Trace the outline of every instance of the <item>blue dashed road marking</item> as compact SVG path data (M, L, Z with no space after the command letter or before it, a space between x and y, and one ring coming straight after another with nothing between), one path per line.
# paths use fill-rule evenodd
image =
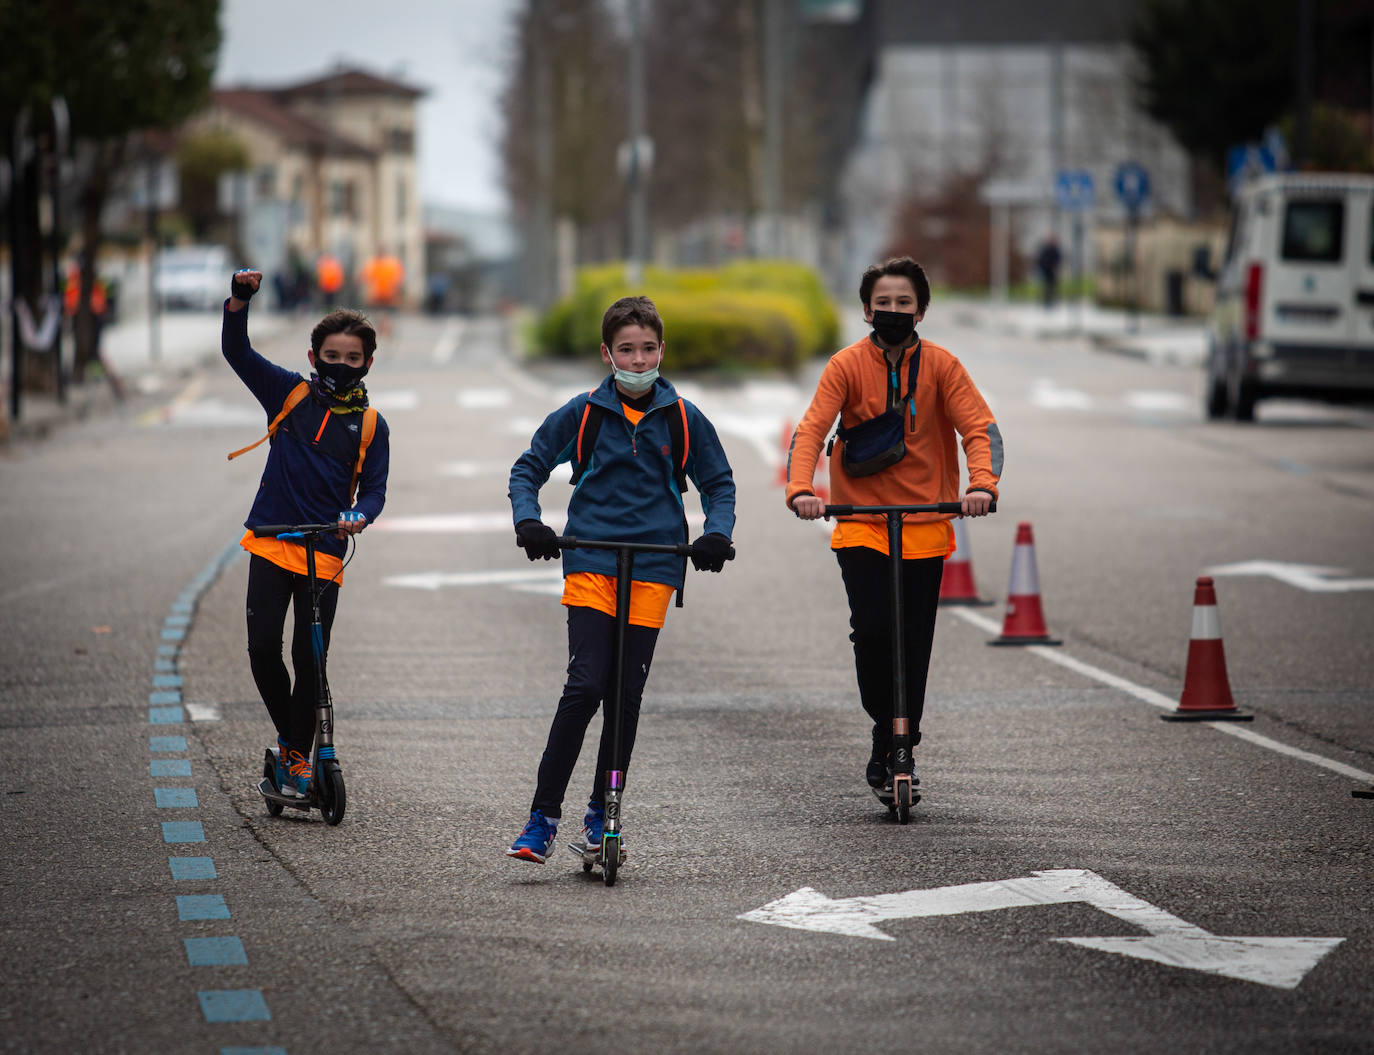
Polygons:
M219 1055L287 1055L287 1050L283 1047L222 1047Z
M164 627L161 632L161 638L164 640L174 640L179 641L184 639L185 635L185 630L181 628Z
M206 841L202 825L200 821L182 821L178 822L162 822L161 826L165 843L202 843Z
M199 991L198 996L205 1019L210 1023L223 1022L265 1021L272 1019L261 990L256 989L222 990Z
M166 691L157 691L150 693L149 698L150 705L166 705L179 704L183 701L179 690L168 690Z
M222 895L218 894L208 895L180 895L176 897L179 921L222 919L230 919L231 915Z
M149 724L181 724L184 720L184 711L181 706L173 707L149 707Z
M152 736L149 740L149 752L185 752L187 748L187 742L184 736Z
M174 660L166 657L160 657L155 661L154 670L158 672L175 672L177 668Z
M156 806L160 808L194 808L198 806L198 800L194 788L167 788L159 787L154 789L155 801Z
M169 869L174 880L192 880L217 879L218 875L212 857L168 857Z
M183 678L177 674L155 674L153 680L153 686L160 688L180 688L183 683Z
M184 940L189 966L243 965L248 963L245 949L240 939L236 937L212 937L208 938L189 938Z
M151 777L188 777L192 775L190 761L185 759L157 759L149 761L149 771Z

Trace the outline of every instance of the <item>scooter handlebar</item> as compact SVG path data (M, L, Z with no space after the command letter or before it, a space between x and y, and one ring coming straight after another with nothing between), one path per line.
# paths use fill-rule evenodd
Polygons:
M338 531L338 522L329 524L271 525L256 526L252 529L254 536L259 538L270 537L316 535Z
M623 541L616 541L584 539L571 536L556 536L554 542L562 549L589 549L626 550L637 553L641 552L668 553L680 556L690 556L692 549L691 544L687 543L664 544ZM735 558L735 550L732 545L725 559L730 560Z
M825 505L823 515L826 519L835 516L846 516L858 514L885 514L890 512L905 513L921 513L958 514L962 513L962 506L960 502L942 502L938 503L907 505L862 506L850 505ZM995 499L989 505L989 513L997 512L997 503Z

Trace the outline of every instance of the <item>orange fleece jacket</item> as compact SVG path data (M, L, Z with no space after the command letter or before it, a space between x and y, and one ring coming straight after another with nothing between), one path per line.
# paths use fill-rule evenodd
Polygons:
M1003 463L1002 438L991 412L960 362L947 349L923 340L914 401L914 422L903 404L907 454L900 462L874 475L860 478L850 477L842 467L842 441L836 440L830 463L831 501L836 504L871 505L920 504L961 500L959 464L955 432L961 435L970 477L967 490L985 490L995 497ZM820 453L837 417L846 429L880 414L889 407L889 373L883 351L868 337L835 353L823 371L815 394L792 439L788 457L785 497L789 507L796 496L814 493L813 476ZM905 351L898 368L899 398L906 391L911 349ZM948 519L940 514L920 514L920 520ZM880 520L876 515L853 519Z

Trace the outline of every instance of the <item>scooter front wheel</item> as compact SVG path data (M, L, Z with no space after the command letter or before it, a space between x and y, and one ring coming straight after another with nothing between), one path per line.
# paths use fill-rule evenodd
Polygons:
M894 790L896 811L898 822L903 825L909 823L912 800L912 783L908 780L894 780Z
M621 854L618 836L603 836L602 849L602 857L603 877L605 885L609 887L615 884Z
M320 789L321 799L320 811L326 823L332 826L340 824L344 816L346 805L346 790L344 780L337 762L329 762L322 765Z

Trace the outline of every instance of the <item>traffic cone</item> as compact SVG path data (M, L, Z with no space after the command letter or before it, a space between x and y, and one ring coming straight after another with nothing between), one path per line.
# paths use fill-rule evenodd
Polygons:
M1018 526L1013 556L1009 590L1003 628L1001 636L988 642L992 645L1061 645L1062 641L1050 637L1042 612L1031 524L1022 521Z
M1192 625L1183 691L1177 710L1160 717L1167 721L1208 721L1223 720L1250 721L1254 715L1238 711L1232 697L1227 674L1213 579L1204 575L1196 580Z
M784 420L781 432L779 445L780 459L775 477L775 486L786 486L788 477L788 458L794 432L794 425L789 421Z
M957 516L953 521L955 552L945 560L938 600L939 605L986 606L993 603L978 596L972 568L971 551L965 519Z

